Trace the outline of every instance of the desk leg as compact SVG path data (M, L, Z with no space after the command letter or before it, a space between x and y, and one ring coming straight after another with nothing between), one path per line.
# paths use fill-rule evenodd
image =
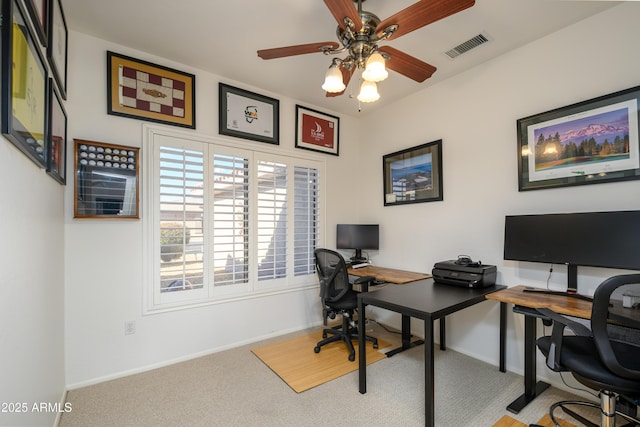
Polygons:
M424 323L425 335L424 357L425 359L425 426L430 427L435 426L435 416L434 411L435 407L434 394L434 342L433 319L425 319Z
M510 404L507 408L510 412L517 414L533 400L537 396L549 387L549 384L541 381L536 383L536 346L535 342L536 338L536 323L537 319L533 316L525 315L524 360L524 393Z
M366 338L365 340L366 333L366 329L363 321L363 324L358 327L359 367L359 391L362 395L366 393ZM364 305L358 297L358 313L364 313Z
M401 334L402 340L402 346L391 350L386 353L386 357L391 357L394 355L403 351L425 343L425 341L421 340L417 340L411 343L411 317L403 314L402 317L402 330Z
M439 319L440 339L440 349L443 351L447 350L446 349L446 324L445 319L447 318L443 316L443 317Z
M506 372L506 340L507 318L507 303L503 302L500 302L500 333L499 344L500 348L499 361L499 368L500 372Z

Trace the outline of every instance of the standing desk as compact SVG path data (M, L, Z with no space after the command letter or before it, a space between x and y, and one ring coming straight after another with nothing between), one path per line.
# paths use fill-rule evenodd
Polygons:
M404 284L419 280L431 278L431 275L422 273L411 272L407 271L371 265L355 269L348 267L348 274L361 277L366 276L371 276L378 280L390 283L400 284Z
M525 328L524 343L524 393L506 407L508 411L517 414L536 397L549 387L548 383L541 381L536 382L536 360L537 318L546 318L535 309L540 308L548 308L560 314L587 319L591 316L592 303L567 296L522 292L527 287L521 286L516 286L487 295L488 299L496 300L504 304L509 303L514 304L513 311L524 315Z
M499 285L477 289L434 283L432 279L426 279L409 283L402 286L394 286L370 292L363 292L358 295L358 312L364 312L365 305L372 305L400 313L403 317L402 326L402 336L410 336L410 316L424 320L425 347L425 425L431 427L435 426L434 407L434 345L433 322L437 319L444 320L445 316L486 300L487 295L507 287ZM359 328L359 390L362 394L366 393L366 359L365 328ZM501 302L501 331L500 335L502 340L504 327L503 320L507 317L503 315L505 304ZM501 341L501 352L504 347Z

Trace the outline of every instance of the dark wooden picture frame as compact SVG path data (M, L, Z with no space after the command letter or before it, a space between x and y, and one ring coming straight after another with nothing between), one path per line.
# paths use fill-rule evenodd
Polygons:
M279 100L228 85L223 83L219 83L219 134L279 145Z
M442 147L442 139L389 154L383 156L384 206L429 202L443 200Z
M74 218L98 218L139 219L139 201L140 197L139 172L140 159L139 148L86 140L74 139Z
M331 115L298 105L296 105L296 136L295 147L339 156L339 118Z
M518 189L522 191L640 179L640 151L639 136L640 86L638 86L517 120L518 166Z
M63 99L67 100L67 86L68 30L64 13L62 6L62 0L50 0L48 16L48 34L47 55L53 76L57 84L58 89Z
M47 144L46 146L47 82L48 78L46 64L39 44L28 24L28 15L18 0L5 0L2 4L3 23L2 27L1 72L2 78L1 133L41 168L46 167Z
M52 79L50 77L48 87L48 100L49 98L48 111L47 140L48 149L47 160L47 173L62 185L66 185L66 164L67 140L67 115L63 105L61 97L58 92Z
M195 75L130 57L107 51L107 86L108 114L118 116L195 129Z
M49 6L49 0L25 0L25 5L32 21L38 37L42 46L46 47L47 45L48 18Z

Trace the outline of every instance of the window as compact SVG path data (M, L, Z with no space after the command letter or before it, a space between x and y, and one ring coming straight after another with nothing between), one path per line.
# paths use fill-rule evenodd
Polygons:
M145 222L148 295L148 308L152 310L185 306L316 285L314 251L320 242L321 219L321 174L325 163L277 150L277 155L264 151L228 146L217 140L192 139L154 130L147 135L148 154L145 179L149 195L143 217Z

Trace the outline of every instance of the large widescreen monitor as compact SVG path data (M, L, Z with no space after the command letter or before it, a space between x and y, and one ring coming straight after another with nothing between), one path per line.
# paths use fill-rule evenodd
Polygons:
M566 264L568 268L568 293L577 293L577 266L585 266L617 269L640 270L640 211L614 211L612 212L595 212L505 216L504 259L511 260L555 264Z
M355 263L367 261L362 255L362 250L375 250L379 249L379 224L338 224L337 227L336 245L337 249L351 249L355 250L355 254L350 260Z

